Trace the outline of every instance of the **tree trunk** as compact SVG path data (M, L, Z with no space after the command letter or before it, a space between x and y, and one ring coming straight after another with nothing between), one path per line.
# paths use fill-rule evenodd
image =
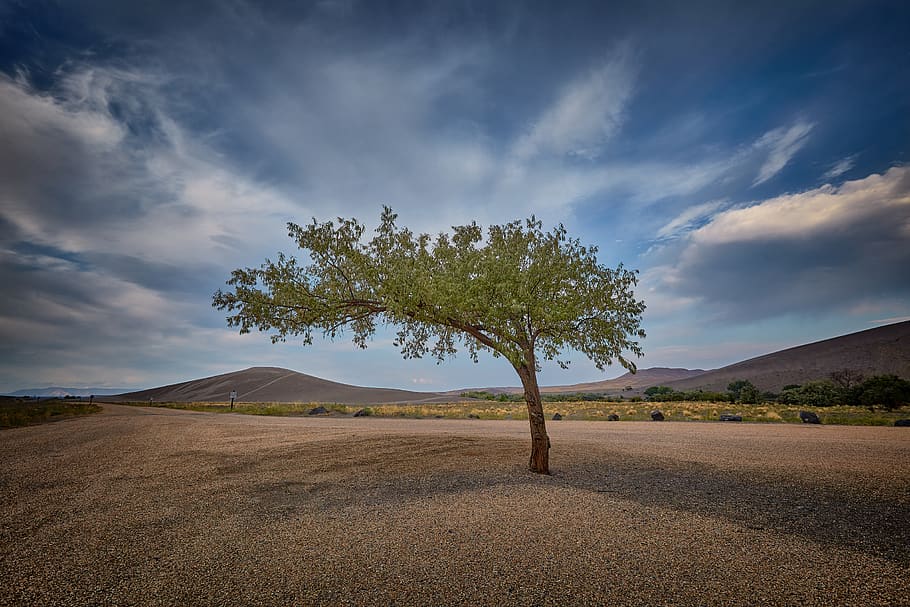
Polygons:
M522 382L528 411L532 443L529 464L530 471L542 474L549 474L548 455L550 444L546 429L544 414L534 366L523 365L516 368Z

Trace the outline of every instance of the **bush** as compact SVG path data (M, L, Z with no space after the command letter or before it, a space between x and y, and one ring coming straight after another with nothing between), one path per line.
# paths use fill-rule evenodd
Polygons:
M736 402L746 404L757 404L760 394L758 390L750 380L737 380L728 384L728 391L731 402Z
M893 410L905 404L910 403L910 382L893 375L881 375L871 377L860 384L857 388L858 401L871 409L877 405L887 410Z

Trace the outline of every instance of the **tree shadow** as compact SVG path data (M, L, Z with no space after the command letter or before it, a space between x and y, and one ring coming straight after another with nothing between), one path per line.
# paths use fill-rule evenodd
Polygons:
M247 497L260 513L282 518L306 513L321 516L400 505L418 500L496 488L528 489L564 486L646 506L673 509L728 521L752 530L765 530L803 537L818 543L850 548L906 565L910 564L910 490L887 486L873 495L859 493L858 485L835 486L778 470L765 473L723 468L666 458L633 457L627 453L596 450L588 453L561 454L552 476L532 474L526 469L527 445L524 441L503 441L496 444L456 436L444 439L402 437L397 445L393 436L379 443L373 440L355 440L326 464L316 467L301 460L300 466L267 482L244 483ZM258 477L276 466L272 458L255 457L248 460L237 470ZM422 462L422 469L415 470L414 461Z
M606 465L604 456L574 458L554 474L552 482L648 506L674 509L726 520L754 530L766 530L803 537L818 543L845 547L888 559L905 565L910 564L910 492L889 487L889 495L863 495L854 487L837 488L823 483L812 483L792 476L727 470L703 464L616 455L616 465Z

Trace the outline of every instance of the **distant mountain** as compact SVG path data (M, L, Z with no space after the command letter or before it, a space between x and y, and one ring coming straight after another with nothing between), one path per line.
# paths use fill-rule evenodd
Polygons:
M312 402L350 404L413 403L452 402L452 398L442 394L391 389L360 387L334 382L286 369L273 367L254 367L245 370L119 395L114 398L121 401L193 402L228 402L232 391L237 391L237 402Z
M905 321L787 349L757 357L693 377L661 384L680 390L699 389L725 391L730 382L741 379L749 380L760 389L777 392L789 384L802 384L808 381L826 379L834 371L848 369L861 372L866 376L885 374L894 374L910 380L910 321Z
M704 374L706 370L698 369L651 367L653 368L639 369L635 374L628 372L617 378L606 380L568 385L541 387L541 393L611 393L620 392L629 388L636 390L673 381L695 377Z
M633 391L639 391L654 385L661 385L672 381L694 377L706 373L700 369L693 370L680 368L653 367L639 370L634 374L628 372L617 378L569 385L549 386L540 387L541 393L553 394L558 393L602 393L607 394L620 393L631 387ZM445 393L455 395L471 391L481 391L497 394L503 393L512 394L523 393L522 387L507 387L482 388L454 390Z
M83 396L87 397L91 395L99 396L106 395L114 395L123 393L126 389L122 388L76 388L54 387L48 387L44 388L32 388L15 391L7 396L28 396L51 397L62 398L68 396L82 397Z

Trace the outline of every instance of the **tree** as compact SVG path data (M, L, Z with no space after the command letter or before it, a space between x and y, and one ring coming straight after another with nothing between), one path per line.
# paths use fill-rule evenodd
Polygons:
M731 402L737 402L745 404L755 404L758 400L760 394L758 390L750 380L737 380L728 384L728 390Z
M861 372L847 368L835 371L829 373L829 378L837 387L839 394L839 399L843 404L852 405L860 405L859 399L860 387L865 378Z
M798 398L798 404L808 406L812 406L823 407L835 405L842 401L842 394L833 382L825 380L808 381L797 390Z
M910 402L910 382L895 375L879 375L868 378L858 386L858 399L861 404L870 408L878 405L888 410L892 410Z
M597 247L584 247L560 225L547 233L536 218L488 227L486 241L477 223L453 227L452 235L441 233L435 238L396 226L396 215L386 206L373 238L363 243L364 226L355 219L338 219L338 223L288 224L289 235L309 257L310 265L300 266L295 258L279 254L277 261L266 260L259 268L234 269L227 292L220 290L213 295L213 306L231 312L226 322L246 334L253 328L271 332L272 343L301 335L305 344L312 344L314 330L331 339L350 329L354 343L364 349L380 321L398 327L396 343L405 359L433 355L439 362L454 355L462 343L475 363L481 350L509 361L521 380L529 415L532 449L528 468L537 473L549 473L549 446L537 377L541 359L556 360L563 369L569 364L564 355L572 350L583 353L601 370L615 360L634 373L636 365L622 354L643 355L637 339L645 336L640 324L645 305L633 297L638 276L621 265L611 269L596 262Z
M843 392L847 392L862 383L865 378L863 374L859 371L847 368L839 370L833 371L829 374L830 380Z
M664 386L651 386L644 391L645 396L652 400L656 401L667 397L674 392L671 388Z

